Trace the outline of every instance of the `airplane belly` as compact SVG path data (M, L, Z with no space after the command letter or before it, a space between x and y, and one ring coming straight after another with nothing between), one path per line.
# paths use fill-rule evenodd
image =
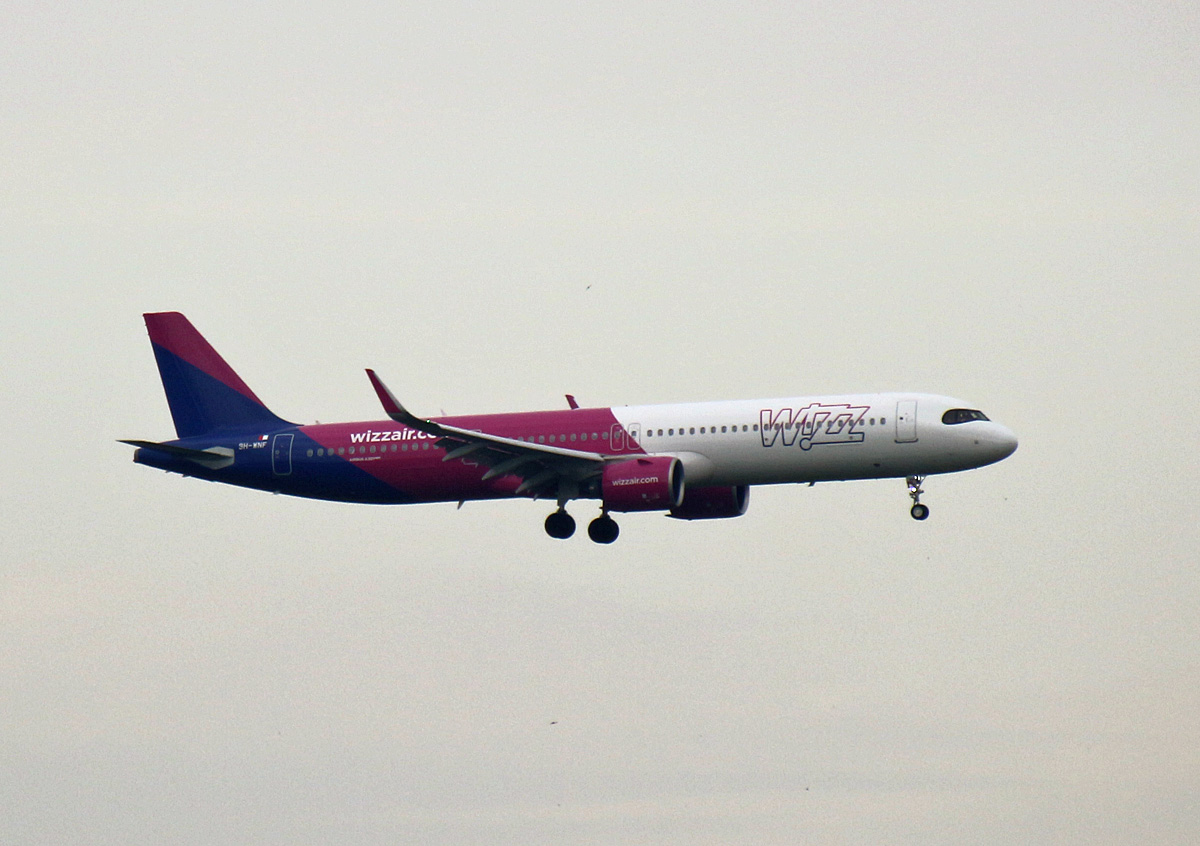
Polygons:
M870 444L850 444L818 445L805 449L796 444L765 446L756 442L718 456L712 456L714 467L711 484L778 484L875 478L905 475L905 468L900 466L909 462L887 454L887 447Z

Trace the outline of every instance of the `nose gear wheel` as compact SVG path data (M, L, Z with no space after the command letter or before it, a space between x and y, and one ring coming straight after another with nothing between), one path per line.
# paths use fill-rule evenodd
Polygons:
M919 521L925 520L929 515L929 507L920 503L920 495L924 492L921 486L925 476L910 476L906 478L906 482L909 494L914 503L910 511L912 518Z

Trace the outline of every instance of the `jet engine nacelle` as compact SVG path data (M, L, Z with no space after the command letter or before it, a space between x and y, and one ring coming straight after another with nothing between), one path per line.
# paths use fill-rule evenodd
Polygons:
M661 510L665 511L679 506L684 501L684 477L683 466L676 457L641 457L605 464L601 486L603 507L609 511L624 512Z
M670 509L669 517L687 520L729 518L740 516L746 513L748 507L749 485L737 485L739 486L687 487L683 501L680 505Z

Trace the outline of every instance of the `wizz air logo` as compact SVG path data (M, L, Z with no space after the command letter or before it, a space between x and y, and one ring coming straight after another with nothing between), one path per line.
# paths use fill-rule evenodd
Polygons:
M351 444L417 440L422 439L434 439L433 435L410 429L374 431L369 430L365 432L349 434Z
M852 406L848 404L813 404L795 411L789 408L777 410L766 409L760 410L760 433L764 447L771 447L779 443L785 446L799 445L800 449L809 450L813 445L859 443L865 440L865 433L862 429L863 420L869 410L867 406Z
M660 482L659 477L655 476L653 477L638 477L622 479L617 479L611 482L612 486L622 486L648 484L656 484Z

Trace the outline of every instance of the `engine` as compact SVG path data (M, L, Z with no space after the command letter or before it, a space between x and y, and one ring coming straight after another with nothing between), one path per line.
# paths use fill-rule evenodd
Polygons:
M729 518L743 515L748 510L749 486L745 485L733 486L699 487L687 489L682 503L670 509L669 517L687 520Z
M684 500L684 468L676 457L639 457L605 465L601 485L602 502L605 510L620 512L668 510L678 507Z

